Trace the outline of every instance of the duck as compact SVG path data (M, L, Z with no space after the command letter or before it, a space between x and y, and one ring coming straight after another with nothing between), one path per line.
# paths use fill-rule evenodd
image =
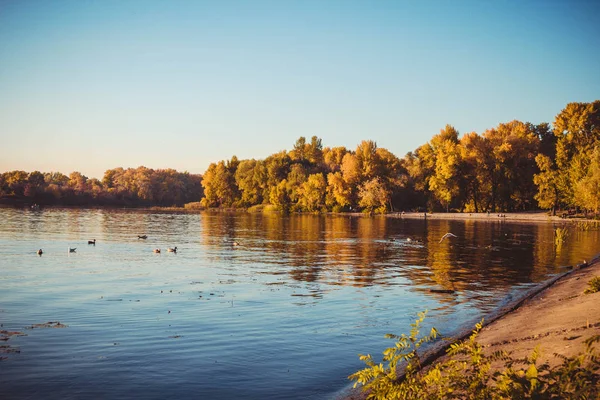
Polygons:
M37 253L40 257L43 253L43 250L41 249L40 248L37 252Z
M145 239L143 240L147 239L147 235L138 235L138 239Z
M69 246L69 252L71 253L75 253L76 252L76 248L70 248Z
M152 251L155 253L161 253L161 250L158 248L156 248Z
M93 240L88 240L88 245L95 245L96 243L96 239L91 239Z
M170 252L176 253L177 251L177 246L173 247L175 248L168 248L167 251Z
M239 242L235 241L233 241L232 244L232 246L239 246L240 245Z

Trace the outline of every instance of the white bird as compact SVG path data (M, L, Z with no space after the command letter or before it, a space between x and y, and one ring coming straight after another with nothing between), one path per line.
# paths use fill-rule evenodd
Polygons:
M454 237L455 238L459 236L457 236L451 233L446 233L441 239L439 243L442 243L444 239L452 237Z

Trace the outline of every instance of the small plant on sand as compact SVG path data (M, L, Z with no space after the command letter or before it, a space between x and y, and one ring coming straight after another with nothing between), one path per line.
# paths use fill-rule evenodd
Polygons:
M366 368L350 375L349 379L356 381L354 387L361 383L368 399L394 400L399 399L568 399L598 398L600 392L600 355L593 346L600 341L600 336L594 336L586 340L586 350L575 357L569 358L556 354L564 363L552 369L548 363L539 364L540 349L536 347L530 356L524 359L515 359L504 351L497 351L487 355L482 345L476 340L484 322L478 323L472 333L467 339L451 345L447 352L448 360L427 366L422 365L418 351L423 344L435 340L440 334L433 327L429 335L419 336L419 328L426 314L421 312L412 327L410 335L385 335L396 340L395 345L384 351L383 363L376 364L370 355L359 357L367 364Z
M399 335L386 334L385 338L396 339L395 346L386 349L383 353L383 360L386 364L381 363L377 364L373 360L371 355L359 355L360 359L367 364L366 368L351 375L349 379L356 381L355 388L359 383L363 385L363 389L370 392L368 398L379 399L391 399L410 398L411 394L420 392L425 390L424 383L419 377L422 368L420 359L420 355L418 351L423 344L433 341L440 335L434 327L429 334L419 337L420 326L426 315L427 311L418 314L418 319L411 326L410 335L403 334ZM410 381L410 385L398 384L398 365L404 362L405 377L404 381Z
M597 277L593 277L589 282L588 280L588 287L584 292L584 294L590 294L595 293L600 291L600 276L595 276Z
M555 246L560 247L570 234L566 228L556 228L554 231Z

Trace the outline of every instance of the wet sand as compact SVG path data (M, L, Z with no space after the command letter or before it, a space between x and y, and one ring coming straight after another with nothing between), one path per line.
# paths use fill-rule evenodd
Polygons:
M562 360L553 354L558 353L569 358L585 350L584 341L591 336L600 334L600 292L592 294L584 294L589 280L596 276L600 276L600 256L596 256L593 260L588 260L586 264L582 264L528 292L524 297L487 319L489 321L479 334L478 340L490 353L499 350L507 351L515 358L521 358L529 355L538 344L543 352L538 362L548 362L552 367L561 364ZM432 362L443 361L445 357L443 348L439 347L426 355ZM359 389L348 391L338 398L347 399L357 400L366 398ZM460 336L468 336L468 330Z

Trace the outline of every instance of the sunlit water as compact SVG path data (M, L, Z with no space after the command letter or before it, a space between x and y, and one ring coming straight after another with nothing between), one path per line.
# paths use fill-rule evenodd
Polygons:
M418 311L429 309L428 322L447 334L476 321L526 288L596 254L600 248L599 232L573 232L558 251L554 245L552 224L427 220L310 215L292 216L214 213L186 214L127 211L46 209L37 211L2 208L0 212L0 330L25 332L0 343L0 398L7 399L175 398L184 399L329 399L348 384L347 376L362 367L357 353L379 354L391 342L383 334L407 332ZM26 328L51 321L66 324L66 328ZM456 290L454 294L430 293L431 288ZM452 232L459 237L438 243L445 232ZM167 247L178 246L177 254L165 252ZM137 234L148 234L148 240L137 239ZM161 254L153 254L154 247L163 249ZM77 247L76 253L68 253L68 247ZM40 257L35 253L40 247L45 253ZM86 243L95 237L95 246Z

